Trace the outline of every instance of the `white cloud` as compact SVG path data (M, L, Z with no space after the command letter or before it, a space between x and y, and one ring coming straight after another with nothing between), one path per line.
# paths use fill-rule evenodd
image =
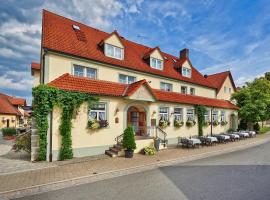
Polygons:
M33 85L33 80L31 78L27 77L22 78L18 80L15 80L14 77L10 77L6 74L1 76L0 77L0 89L8 89L20 91L27 91L31 90L31 89Z
M23 57L21 56L23 55L19 54L11 49L7 48L3 47L5 48L0 48L0 56L8 58L12 58L13 57L18 58Z

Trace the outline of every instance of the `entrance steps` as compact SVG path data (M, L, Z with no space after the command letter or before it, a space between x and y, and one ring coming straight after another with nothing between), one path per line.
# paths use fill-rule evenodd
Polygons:
M106 149L105 154L111 157L117 157L121 155L122 155L123 150L121 146L119 145L114 145L114 146L109 148L109 150L107 150Z

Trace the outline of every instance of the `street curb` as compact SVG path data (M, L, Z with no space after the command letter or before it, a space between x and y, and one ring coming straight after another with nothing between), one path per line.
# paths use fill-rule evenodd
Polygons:
M65 188L98 181L122 176L135 173L149 170L172 165L173 164L179 164L187 162L201 159L218 155L225 154L253 147L269 142L270 138L259 141L253 142L235 147L233 147L230 149L220 150L203 153L191 156L187 156L179 158L169 160L161 161L157 161L156 163L152 163L144 165L141 165L124 169L108 171L106 172L95 174L91 174L87 176L78 177L70 179L63 180L50 183L42 184L24 188L2 192L0 192L0 200L4 200L32 195Z

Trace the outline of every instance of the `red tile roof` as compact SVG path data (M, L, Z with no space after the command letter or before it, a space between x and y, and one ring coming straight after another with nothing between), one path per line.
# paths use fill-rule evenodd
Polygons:
M152 89L145 79L131 84L124 84L112 82L73 76L69 74L64 74L58 78L47 84L49 85L63 90L84 92L96 95L113 96L123 97L132 95L141 85L145 84L150 90L157 101L161 101L179 103L195 105L203 105L212 107L216 107L232 109L238 109L238 107L228 101L209 98L189 95L179 93L163 91L162 90Z
M17 106L13 103L15 102L16 104L20 102L17 102L16 101L17 98L14 98L10 96L0 93L0 113L2 114L6 114L21 115L21 114L17 108L14 106ZM20 99L18 100L20 101Z
M162 70L153 69L149 65L143 58L152 48L130 41L120 36L125 49L124 56L124 60L120 60L108 57L105 56L103 50L100 46L100 42L107 38L110 34L93 28L80 23L55 14L45 10L43 11L42 32L42 47L50 50L96 61L114 65L124 68L170 78L205 86L212 88L216 88L193 67L192 68L192 77L188 78L181 75L174 67L175 63L173 60L180 61L178 57L162 52L160 53L167 58L164 62L164 69ZM79 41L73 28L72 25L76 25L80 27L80 31L84 33L86 40L84 41Z
M26 100L22 98L13 98L13 96L10 100L11 104L16 106L20 105L21 106L26 106Z
M218 89L218 93L219 92L223 84L227 77L229 77L232 83L234 89L236 92L236 88L230 71L226 71L224 72L218 73L210 75L207 76L207 80L212 83L212 85L216 87Z
M40 63L32 62L31 65L31 69L41 70L40 69Z

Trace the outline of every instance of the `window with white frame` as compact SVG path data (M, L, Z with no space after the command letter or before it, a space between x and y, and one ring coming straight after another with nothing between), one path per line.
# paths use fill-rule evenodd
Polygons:
M229 88L229 93L231 93L231 88Z
M187 69L189 68L182 67L182 75L186 77L189 77L190 79L191 75L191 69Z
M124 56L124 49L119 47L114 46L109 44L105 44L105 54L106 56L118 59L123 60Z
M227 88L228 87L224 86L224 93L227 93Z
M226 118L225 111L221 111L221 121L224 122L226 121Z
M187 121L193 121L194 119L194 109L187 109Z
M204 115L204 118L205 122L209 122L210 120L209 112L211 111L207 110L206 111Z
M106 103L100 103L92 105L89 113L89 117L90 119L103 120L107 120L107 116L106 111L107 106Z
M161 82L160 85L160 89L166 91L172 91L172 84L167 83L163 82Z
M94 79L98 78L97 77L97 69L92 68L79 65L74 65L73 70L73 74L76 76L86 77Z
M136 81L136 77L126 75L122 74L119 74L119 82L121 83L130 84L135 82Z
M183 119L182 115L183 111L182 108L174 108L174 119L180 121L184 120Z
M150 66L155 69L162 70L163 68L163 61L155 58L150 57Z
M190 95L195 95L195 88L190 88Z
M213 123L214 121L218 121L218 111L216 110L215 109L212 113L212 119Z
M160 107L159 110L159 116L161 120L165 120L168 121L169 119L169 108L167 107Z
M187 94L187 87L185 86L181 86L181 93L183 94Z

